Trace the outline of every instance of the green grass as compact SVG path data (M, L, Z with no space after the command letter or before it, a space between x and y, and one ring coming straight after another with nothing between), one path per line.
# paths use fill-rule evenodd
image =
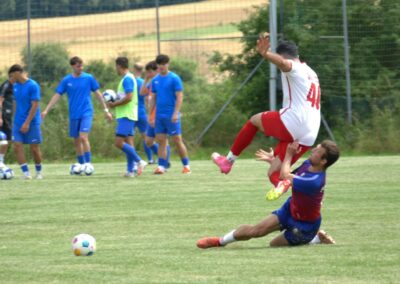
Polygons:
M284 199L269 203L264 200L264 194L269 185L265 177L266 165L252 160L239 160L230 176L220 175L210 161L196 161L192 163L193 172L192 176L181 176L179 163L175 162L170 172L163 176L153 176L150 169L137 179L124 179L120 177L125 165L121 163L96 165L96 174L90 177L69 177L67 164L46 165L44 169L46 176L44 180L23 181L18 178L0 183L0 283L7 283L317 283L396 283L400 277L399 217L400 213L399 173L400 161L398 156L360 157L343 158L329 171L323 213L323 226L338 242L336 246L321 245L286 248L269 248L267 244L276 234L247 242L236 243L221 249L200 250L195 247L196 239L209 235L222 235L241 224L257 222L283 203ZM70 248L70 241L74 235L85 232L97 237L97 251L93 257L74 257Z

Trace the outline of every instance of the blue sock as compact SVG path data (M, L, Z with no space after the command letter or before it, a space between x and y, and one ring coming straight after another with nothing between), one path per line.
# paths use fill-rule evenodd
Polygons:
M166 168L167 164L167 163L166 159L160 158L158 160L158 165L163 167Z
M158 155L158 147L159 147L157 143L155 143L150 147L153 152L154 155Z
M24 164L20 166L20 167L23 173L29 173L29 169L27 163Z
M126 153L125 153L127 161L127 172L128 172L132 173L134 170L134 160L132 158L130 154Z
M186 157L181 159L182 163L184 166L188 166L189 164L189 159L190 158Z
M126 143L124 143L122 149L123 152L130 156L130 157L133 161L137 162L141 161L141 159L139 155L137 153L134 147Z
M91 163L91 152L89 151L90 152L85 152L84 154L84 158L86 163Z
M152 154L152 150L148 147L144 141L143 142L144 150L146 154L149 161L151 161L153 159Z
M80 164L84 164L85 163L85 159L84 155L78 155L77 158L78 163Z
M40 164L35 164L36 173L37 172L41 172L42 170L42 165Z

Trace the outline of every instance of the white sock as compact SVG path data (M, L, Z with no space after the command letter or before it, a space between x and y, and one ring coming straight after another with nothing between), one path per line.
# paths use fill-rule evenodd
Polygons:
M320 244L321 242L319 237L318 234L313 238L314 239L310 241L309 244Z
M22 173L27 177L30 176L30 172L28 171Z
M0 154L0 163L3 163L4 161L4 154Z
M236 241L235 237L234 239L234 234L235 230L230 231L232 232L227 233L224 237L220 238L220 243L223 247L224 246L228 244Z
M237 156L236 156L230 151L227 156L227 159L232 163L239 157Z

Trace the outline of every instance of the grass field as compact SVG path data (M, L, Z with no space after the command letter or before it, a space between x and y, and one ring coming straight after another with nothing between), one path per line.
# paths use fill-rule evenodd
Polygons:
M88 177L68 176L68 164L46 165L45 170L46 176L44 180L23 181L18 178L0 184L0 283L317 283L397 283L400 278L400 253L399 238L400 194L398 189L400 162L399 156L383 157L361 157L343 158L329 171L324 206L322 227L335 237L338 244L334 246L322 245L272 249L266 245L275 234L260 239L234 244L221 249L200 250L195 247L196 239L209 235L220 235L243 223L255 223L283 203L284 199L267 203L263 198L268 185L265 177L266 165L252 160L240 160L229 176L220 175L210 161L196 161L192 163L193 175L181 176L179 163L175 162L170 172L164 176L153 176L150 169L137 179L124 179L120 177L124 164L97 164L95 176ZM74 257L70 249L70 239L82 231L97 237L97 253L91 257Z
M129 52L144 61L152 60L157 51L156 32L156 10L152 9L141 9L118 12L89 15L40 19L32 19L31 24L31 39L33 43L59 42L66 46L70 54L78 54L87 61L93 59L102 59L106 61L116 57L120 52ZM232 29L232 23L238 23L248 17L248 13L254 5L266 4L266 0L243 0L237 1L215 0L207 0L202 2L160 7L160 30L162 39L168 39L172 36L180 38L184 37L197 38L225 36L240 36L241 34L236 27ZM27 24L25 19L15 21L0 21L0 67L6 67L20 61L20 52L27 43ZM162 43L162 52L174 55L178 54L193 57L199 56L203 53L210 53L214 50L233 53L239 52L242 44L237 40L218 40L220 41L195 43L191 42L167 43ZM147 40L143 41L140 35L145 35ZM217 27L220 33L215 33Z

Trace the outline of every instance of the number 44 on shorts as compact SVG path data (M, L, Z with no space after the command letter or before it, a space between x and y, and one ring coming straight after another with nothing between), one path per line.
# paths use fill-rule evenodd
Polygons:
M316 108L318 110L320 109L321 91L319 84L313 83L312 83L309 91L307 97L307 101L309 101L311 102L311 106Z

